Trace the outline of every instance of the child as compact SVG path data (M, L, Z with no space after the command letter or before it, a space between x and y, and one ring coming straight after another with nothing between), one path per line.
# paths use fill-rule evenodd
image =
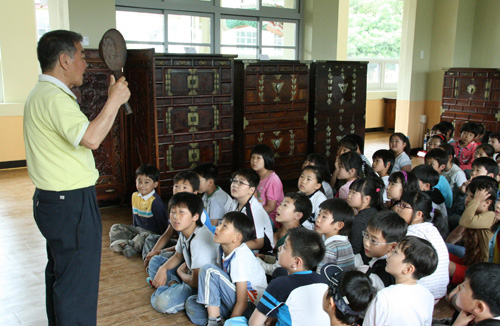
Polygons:
M495 151L492 145L484 143L476 147L476 149L474 153L474 159L476 159L480 157L486 157L494 159L493 158L493 154L494 156Z
M452 123L448 121L441 121L440 123L445 129L446 130L445 135L448 142L448 144L453 145L451 144L455 143L454 135L455 129L453 123Z
M324 257L319 264L316 270L319 273L324 265L329 264L333 264L347 271L355 269L353 250L348 238L354 218L354 213L351 207L342 199L335 198L324 201L320 206L320 211L315 223L315 230L325 239L326 253Z
M369 219L366 231L363 232L363 238L364 250L366 257L371 258L368 264L369 267L366 272L367 276L372 280L374 288L378 291L390 285L394 284L395 280L393 276L386 272L385 268L387 255L396 247L397 242L401 240L407 233L407 223L395 212L388 210L383 210L375 214ZM365 269L357 262L357 270Z
M298 185L299 191L307 196L310 200L312 204L312 213L304 223L303 226L311 230L313 230L315 220L318 213L320 204L327 199L323 192L321 190L322 184L322 180L321 175L319 169L313 166L306 166L302 171L298 181Z
M444 198L446 208L451 209L453 202L453 193L450 185L447 180L442 174L448 162L448 157L447 153L443 150L439 148L435 148L427 152L425 157L425 161L426 165L430 165L439 175L439 180L435 187L440 191Z
M434 209L439 209L446 220L448 219L447 210L444 197L440 190L436 188L436 186L440 179L439 173L431 166L427 165L420 165L413 168L412 173L416 176L419 181L419 190L428 193L432 200Z
M500 320L500 265L489 263L478 263L471 266L467 271L465 275L465 281L454 290L449 297L455 297L456 305L461 311L453 325L456 326L464 326L468 325L472 322L482 325L485 320Z
M389 178L389 183L387 187L387 196L390 201L388 208L390 208L400 200L403 193L409 191L419 190L419 185L417 177L413 173L404 171L399 171L391 174Z
M386 271L395 277L396 284L379 291L367 310L363 324L364 326L375 325L431 325L434 306L434 298L427 288L416 282L420 279L433 273L436 269L438 262L438 257L436 251L428 241L414 236L405 236L398 244L394 250L387 259Z
M337 154L334 165L335 169L332 175L330 182L332 188L339 189L346 181L338 178L339 168L339 157L343 154L349 152L355 152L359 154L362 160L366 164L370 165L370 163L366 157L362 153L360 147L360 143L362 146L362 139L353 135L347 135L342 138L338 143Z
M133 193L132 198L132 207L133 225L115 224L110 228L109 236L110 238L110 249L116 252L122 252L128 258L136 255L142 251L146 238L151 234L162 234L168 227L167 215L165 206L161 198L154 190L158 185L160 174L159 170L155 166L148 164L143 164L136 171L136 187L138 191Z
M490 133L488 143L489 144L494 148L494 153L493 158L495 161L497 157L500 152L500 133L496 132L492 132L494 133Z
M453 147L449 144L444 144L440 147L446 152L448 159L445 169L442 171L442 175L446 178L452 190L453 196L453 201L452 208L449 212L449 220L452 220L454 215L461 216L465 208L464 204L465 196L460 190L461 186L468 181L464 172L458 165L454 163L454 151Z
M490 241L489 246L489 262L494 262L492 263L500 264L500 200L497 199L495 206L495 217L496 221L491 228L491 230L494 234Z
M246 244L255 237L255 228L251 220L244 214L240 212L230 212L225 214L214 235L215 242L220 244L217 260L217 265L210 264L202 267L199 272L198 281L199 290L197 295L189 296L185 306L186 312L190 320L197 325L223 325L222 318L226 319L231 317L244 316L248 318L258 303L267 285L265 273L253 253Z
M471 165L474 160L473 154L477 146L477 143L473 141L479 134L479 129L477 124L473 122L467 122L460 127L461 139L457 142L453 144L455 151L455 157L458 159L460 168L464 170L471 169Z
M249 321L249 326L264 326L268 317L277 317L277 326L286 325L329 325L328 316L322 308L322 301L323 295L327 289L326 279L313 271L324 256L325 250L321 237L313 231L302 228L295 228L290 230L287 238L278 255L279 264L286 269L289 275L276 278L270 282Z
M156 255L162 255L167 258L174 254L175 248L174 243L170 241L171 237L175 234L172 225L169 225L166 231L161 236L155 235L151 235L147 237L145 243L142 254L144 262L144 266L147 267L151 258ZM178 173L174 176L173 195L182 192L187 192L197 194L199 188L200 180L197 174L191 170L186 170ZM215 226L213 226L205 210L203 210L200 219L203 225L205 225L213 234L215 231Z
M260 180L256 191L255 196L262 205L264 209L268 214L276 228L280 228L281 226L275 222L276 211L277 208L283 199L283 185L280 179L273 169L274 167L274 152L270 147L264 144L259 144L252 149L250 162L252 170L256 171L259 176Z
M358 326L356 321L359 317L366 309L376 294L375 290L372 286L370 279L364 274L358 271L349 271L344 273L339 273L341 276L327 277L329 286L323 298L323 309L330 316L330 326L349 326L353 325Z
M431 137L427 144L427 151L437 148L441 146L446 143L447 143L446 140L445 135L441 134L437 134L432 136Z
M250 249L263 254L272 254L274 246L273 230L269 216L262 206L255 197L254 194L259 184L259 176L253 169L242 168L233 173L231 180L231 195L234 199L228 211L238 211L244 213L254 222L255 234L254 240L248 241L246 244Z
M389 144L390 150L394 153L395 159L395 163L392 172L397 172L403 170L407 172L411 172L411 160L409 156L410 154L411 148L409 139L402 133L397 132L391 135L389 140Z
M354 209L356 214L354 220L349 236L350 241L355 255L360 253L364 257L363 246L363 237L362 232L366 229L369 218L379 210L383 209L382 195L384 185L382 179L378 178L369 179L361 178L356 180L351 184L347 201L348 205Z
M373 163L372 168L380 177L383 180L384 184L383 201L385 204L389 202L387 195L387 188L389 184L389 177L392 172L392 169L394 165L395 159L394 154L389 150L381 149L383 150L378 150L372 155Z
M449 139L448 134L448 128L442 123L444 122L439 122L441 123L436 124L432 127L430 131L430 135L431 137L435 135L442 135L446 137L446 139Z
M450 256L450 268L449 266L450 277L453 284L460 284L464 279L465 271L467 267L477 262L488 261L489 249L489 242L493 235L491 228L495 222L494 203L498 189L498 184L495 179L485 176L480 176L473 179L467 190L466 208L459 222L459 226L452 231L446 240L447 243L454 244L463 239L464 243L465 251L462 258L460 253L452 254L452 249L456 250L460 248L449 246Z
M225 213L232 201L232 198L216 184L218 175L218 169L213 163L204 163L194 168L193 171L197 173L200 180L199 193L203 193L203 200L205 208L210 218L212 225L217 225L220 220Z
M281 229L274 233L274 241L276 244L274 252L277 252L284 243L289 231L294 228L301 226L311 214L312 210L312 206L311 202L307 196L299 192L291 192L286 194L283 200L277 210L276 219L277 222L281 223L282 227ZM272 276L275 269L279 267L276 258L278 256L274 255L268 255L256 254L267 275Z
M331 176L329 168L327 159L323 156L319 154L315 153L310 153L306 158L302 166L302 169L308 166L314 166L318 168L323 180L322 185L325 195L328 199L333 197L333 191L329 183Z
M485 157L481 157L483 158L479 158L472 163L472 168L470 178L467 182L462 185L461 190L463 193L467 193L467 187L475 177L480 176L488 176L494 178L496 178L499 172L498 164L492 159Z
M217 247L213 239L213 234L201 223L200 218L203 211L203 201L193 193L183 192L173 195L169 202L170 222L175 231L179 232L179 239L175 248L175 254L168 259L158 255L152 258L148 268L149 279L156 290L151 297L151 304L158 312L172 314L183 310L186 299L198 289L198 274L201 267L207 264L215 264Z
M348 152L341 155L337 161L338 163L339 171L338 178L347 182L339 189L338 194L338 198L345 199L347 198L349 192L349 188L352 182L358 178L366 177L367 178L379 178L368 163L363 162L359 154L355 152Z
M436 304L444 295L445 297L449 278L448 268L449 264L449 257L447 247L439 230L447 223L438 210L432 211L432 202L430 197L426 193L413 191L404 193L401 202L396 205L393 209L408 223L408 230L407 235L412 235L426 240L430 242L436 250L438 255L438 265L436 271L430 275L421 279L419 283L425 286L433 295Z

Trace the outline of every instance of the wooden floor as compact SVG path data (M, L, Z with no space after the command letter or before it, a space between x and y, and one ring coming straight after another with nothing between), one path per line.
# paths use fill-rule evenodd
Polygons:
M44 271L46 260L45 241L33 220L31 200L34 188L25 168L0 170L0 325L6 326L29 325L35 326L46 325ZM145 283L146 276L140 257L128 259L109 250L109 238L107 233L111 225L117 223L130 223L131 215L130 206L123 207L109 207L101 209L103 226L102 257L98 312L98 325L192 325L183 312L173 315L164 315L157 312L150 306L150 299L153 289ZM366 136L367 145L365 151L366 156L371 160L372 153L378 148L388 148L388 134L374 133ZM450 311L441 302L435 309L435 316L440 318L450 316Z

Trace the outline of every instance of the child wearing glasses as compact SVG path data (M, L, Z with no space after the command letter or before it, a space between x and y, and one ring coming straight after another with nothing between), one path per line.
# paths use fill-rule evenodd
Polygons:
M378 292L375 298L370 304L367 310L363 324L363 326L380 325L431 325L434 306L434 298L427 288L416 282L420 279L433 273L436 269L438 262L438 256L431 243L426 240L413 236L406 236L400 240L396 247L389 255L387 259L386 271L392 275L395 279L395 285L392 285Z
M366 231L363 231L363 238L364 250L366 257L371 258L368 264L368 268L366 272L367 276L372 280L374 288L378 291L395 283L394 277L385 270L386 262L389 253L393 251L398 241L402 239L407 234L407 223L395 212L388 210L384 210L376 213L369 219ZM366 269L361 266L357 266L358 270ZM358 257L357 261L362 260Z
M236 211L241 212L248 216L254 223L256 236L255 240L251 240L246 243L249 248L254 251L263 254L272 254L274 246L273 230L269 216L259 201L253 196L259 184L259 175L252 169L246 168L242 168L234 172L231 179L231 188L230 186L231 195L234 199L233 203L229 206L229 211Z
M432 210L432 201L428 194L420 191L411 191L403 194L401 201L393 208L408 224L408 230L407 235L412 235L426 240L430 242L436 250L438 255L438 265L436 271L430 275L420 279L419 283L425 286L433 295L436 303L445 296L449 279L448 267L449 265L449 257L446 245L438 229L442 227L447 222L438 210Z

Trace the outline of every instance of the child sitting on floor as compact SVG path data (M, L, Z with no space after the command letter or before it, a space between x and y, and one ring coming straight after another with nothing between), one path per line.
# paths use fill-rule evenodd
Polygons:
M333 198L333 192L332 188L330 184L331 175L327 159L323 156L319 154L315 153L310 153L306 158L302 166L302 169L308 166L314 166L318 168L323 180L322 185L326 198Z
M377 173L384 183L383 202L386 206L388 204L389 200L387 196L387 188L389 184L389 178L392 172L392 169L394 165L395 159L394 154L390 150L386 150L382 149L383 150L378 150L372 155L373 162L372 166L373 170Z
M193 295L187 299L185 308L190 321L197 325L219 326L224 324L222 319L241 316L250 317L261 297L267 285L265 273L254 254L245 244L255 238L255 230L253 222L244 214L240 212L230 212L225 214L214 235L215 242L220 244L216 265L211 264L203 266L199 272L198 283L199 290L197 295Z
M402 133L397 132L391 135L389 140L389 144L390 150L394 153L395 159L395 163L392 171L397 172L403 170L407 172L411 171L412 164L411 162L410 155L411 149L410 142L407 136Z
M303 224L303 226L313 231L315 220L319 212L319 207L321 203L327 199L322 190L322 179L321 174L318 168L313 166L307 166L303 168L303 169L298 181L299 192L305 195L310 199L312 206L312 210L311 214Z
M434 298L427 288L416 282L420 279L433 273L436 269L438 262L438 257L436 252L431 243L426 240L413 236L405 236L397 245L393 252L390 253L387 259L386 271L395 277L396 283L378 292L376 297L368 307L363 324L364 326L397 325L431 325L434 306Z

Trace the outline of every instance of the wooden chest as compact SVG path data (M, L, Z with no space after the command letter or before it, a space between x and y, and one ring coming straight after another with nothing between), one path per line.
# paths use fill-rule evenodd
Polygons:
M444 76L441 120L452 122L455 126L455 138L460 138L460 128L466 121L478 122L484 124L486 130L494 132L500 131L500 127L499 123L500 119L500 71L497 69L475 68L451 68L446 71Z
M99 172L99 177L96 184L97 197L100 203L104 201L123 201L126 190L126 166L127 150L124 133L125 127L125 120L123 111L120 111L110 131L98 149L93 151L96 167ZM98 50L87 49L85 53L88 66L84 75L83 85L72 90L77 96L78 102L83 113L91 120L92 120L100 113L108 97L108 93L109 79L111 72L100 58Z
M300 173L301 166L307 155L307 151L309 88L309 69L307 65L298 61L245 61L235 60L235 142L240 145L235 149L239 159L239 166L249 167L250 154L253 147L260 143L266 144L272 148L275 153L275 170L282 180L297 179Z
M129 141L134 149L136 155L131 160L134 167L147 162L157 164L161 173L159 191L164 199L172 193L172 180L176 173L194 167L199 163L212 162L219 167L219 183L227 183L234 168L233 135L233 57L217 55L158 54L154 56L152 50L142 50L129 56L127 67L132 95L131 104L138 106L137 111L143 112L130 116L132 121Z
M324 155L327 159L331 170L333 170L338 141L348 134L357 134L364 139L365 127L367 68L367 62L332 61L320 62L311 63L310 83L311 91L310 102L309 137L309 151Z

